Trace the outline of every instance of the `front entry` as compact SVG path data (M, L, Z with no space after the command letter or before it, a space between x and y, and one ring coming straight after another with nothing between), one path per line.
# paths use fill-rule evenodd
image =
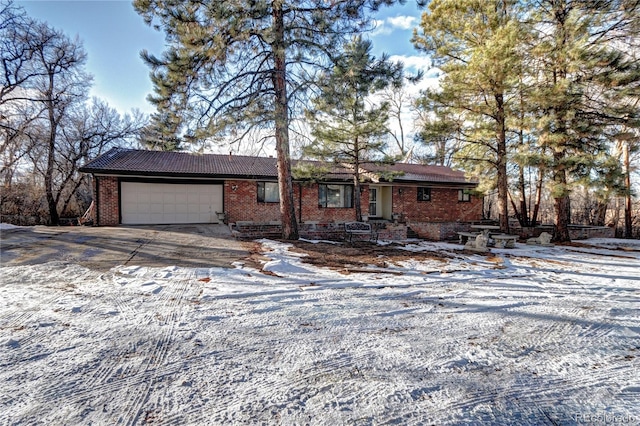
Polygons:
M390 220L392 215L392 186L369 186L369 206L368 213L370 218L386 219Z

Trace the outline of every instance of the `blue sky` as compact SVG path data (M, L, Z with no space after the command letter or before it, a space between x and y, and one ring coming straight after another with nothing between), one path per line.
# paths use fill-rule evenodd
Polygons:
M145 49L159 56L163 50L163 34L147 26L139 15L135 13L131 1L115 0L60 1L51 0L47 1L15 1L16 5L23 7L29 16L47 22L54 27L62 30L71 37L79 36L88 55L87 70L95 77L90 95L102 98L122 113L128 112L134 107L146 113L154 112L152 107L146 100L146 96L153 90L148 76L149 69L140 58L140 51ZM403 59L407 66L411 65L425 68L429 61L423 54L416 51L410 42L412 30L419 22L420 13L414 0L408 0L406 4L383 9L376 15L377 27L372 36L376 57L383 51L397 59Z

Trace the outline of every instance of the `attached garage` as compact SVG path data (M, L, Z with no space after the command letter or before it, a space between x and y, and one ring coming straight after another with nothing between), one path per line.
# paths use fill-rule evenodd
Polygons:
M129 225L158 224L219 223L218 213L223 211L223 184L170 183L121 181L120 185L121 203L121 223Z

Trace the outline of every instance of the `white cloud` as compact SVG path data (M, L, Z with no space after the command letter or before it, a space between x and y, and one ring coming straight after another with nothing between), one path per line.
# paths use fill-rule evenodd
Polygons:
M407 74L414 73L419 71L423 71L423 78L415 84L410 86L408 90L412 93L417 93L422 90L431 89L438 87L440 79L443 73L442 70L434 66L431 60L428 56L420 55L392 55L389 59L394 62L399 61L403 63Z
M428 56L420 55L392 55L389 59L394 62L400 61L400 62L404 63L406 69L417 71L420 70L426 73L426 72L432 68L432 64L431 60Z
M397 28L403 30L408 30L412 28L417 17L411 16L397 16L395 17L390 17L386 19L386 22L390 24L393 28Z
M375 27L371 32L371 36L388 35L392 33L394 29L388 26L387 26L384 20L375 20L374 23L374 27Z
M388 35L397 30L405 31L413 28L416 18L412 16L398 16L394 17L389 17L384 20L374 20L374 29L371 33L372 36L384 35Z

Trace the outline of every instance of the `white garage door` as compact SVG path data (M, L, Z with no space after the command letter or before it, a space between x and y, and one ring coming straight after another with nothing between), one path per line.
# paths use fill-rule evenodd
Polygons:
M135 182L121 182L121 211L123 224L174 224L197 223L219 223L216 212L223 212L223 206L222 185L149 183Z

